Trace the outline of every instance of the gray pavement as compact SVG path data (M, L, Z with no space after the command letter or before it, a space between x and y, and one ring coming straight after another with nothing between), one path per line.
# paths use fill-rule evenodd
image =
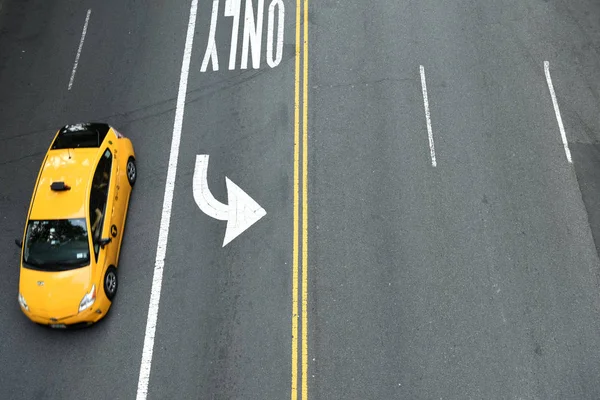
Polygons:
M513 398L594 399L599 397L600 352L598 301L598 258L574 170L567 164L543 71L543 61L550 60L560 102L566 110L567 129L572 140L580 140L579 126L571 123L575 102L588 104L581 114L594 141L600 132L597 71L600 61L592 47L598 36L587 36L573 15L578 9L574 5L512 1L439 3L427 2L314 6L311 30L311 153L311 324L310 345L312 398L503 399ZM431 168L418 66L425 65L438 166ZM564 85L565 76L579 85ZM599 7L587 2L597 16ZM589 51L574 52L584 44Z
M592 0L542 2L509 0L426 2L310 2L309 28L309 370L308 393L313 399L449 399L600 399L600 265L597 248L600 238L600 189L597 179L600 127L600 6ZM7 270L0 284L0 361L0 399L132 399L136 394L190 1L170 2L0 0L0 249ZM221 1L216 36L220 70L200 72L208 40L212 1L200 0L196 25L148 399L277 399L290 397L291 339L295 3L286 2L284 53L277 68L267 67L263 47L260 70L228 69L232 18L223 16L225 1ZM18 251L12 240L20 236L39 164L55 130L67 121L107 120L133 139L138 157L139 177L132 199L121 257L119 294L107 319L93 328L71 332L46 330L29 323L17 307ZM267 215L224 248L225 222L210 218L198 209L191 194L195 155L209 154L208 184L216 199L227 202L226 176L266 209ZM567 164L543 69L548 60L575 164ZM431 166L418 66L425 66L437 163ZM93 11L72 90L66 90L87 9ZM242 55L243 16L237 58Z

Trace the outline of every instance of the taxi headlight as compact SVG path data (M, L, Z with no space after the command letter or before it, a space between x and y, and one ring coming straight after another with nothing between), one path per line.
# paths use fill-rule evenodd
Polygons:
M90 307L94 304L96 297L95 285L93 285L89 293L85 294L85 295L81 301L79 307L79 312L81 312L86 309Z
M28 305L27 304L22 294L20 293L19 292L18 299L19 303L25 310L29 311Z

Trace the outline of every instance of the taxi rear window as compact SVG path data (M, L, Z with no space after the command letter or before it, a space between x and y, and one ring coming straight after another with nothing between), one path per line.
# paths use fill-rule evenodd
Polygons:
M90 123L88 124L77 124L64 126L59 132L52 146L53 150L57 149L78 148L98 148L102 143L110 127L106 124L96 123Z

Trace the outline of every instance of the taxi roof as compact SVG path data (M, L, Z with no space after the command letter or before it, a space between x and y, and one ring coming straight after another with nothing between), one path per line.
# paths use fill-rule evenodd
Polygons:
M84 218L86 206L88 188L99 152L99 148L73 148L65 149L50 150L45 158L35 192L30 216L32 220L55 219ZM51 185L55 182L62 182L70 188L66 190L52 190Z

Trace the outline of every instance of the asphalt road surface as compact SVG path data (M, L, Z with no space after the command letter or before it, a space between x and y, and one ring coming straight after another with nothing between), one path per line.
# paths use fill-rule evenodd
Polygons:
M600 172L600 5L592 0L383 1L379 2L340 1L236 0L132 1L0 0L0 248L5 270L0 285L0 399L600 399ZM108 317L94 327L75 331L53 330L31 324L17 306L19 250L12 241L21 236L36 174L53 134L64 124L85 121L106 121L133 139L140 174L132 197L119 267L119 291ZM229 178L267 213L224 246L227 223L198 206L194 192L196 156L209 155L207 182L214 204L234 204Z

